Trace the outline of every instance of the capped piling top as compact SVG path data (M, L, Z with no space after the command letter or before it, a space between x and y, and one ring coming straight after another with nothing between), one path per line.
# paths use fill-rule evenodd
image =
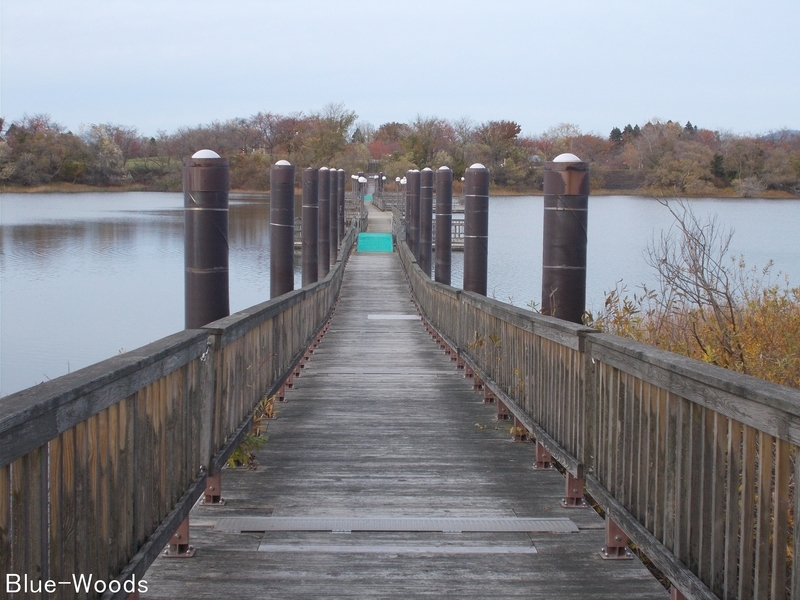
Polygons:
M556 162L562 163L567 162L582 162L580 158L575 155L571 153L562 153L552 160Z
M433 170L429 167L425 167L427 168L422 169L422 172L430 172Z
M561 195L588 195L590 191L589 178L590 165L571 153L563 153L544 165L544 195L552 194Z
M212 150L208 149L203 149L194 153L192 156L193 159L217 159L221 158L219 154Z
M291 164L289 161L285 160L280 160L275 163L275 166L291 166Z
M447 166L442 166L437 170L442 171L450 171L451 169Z

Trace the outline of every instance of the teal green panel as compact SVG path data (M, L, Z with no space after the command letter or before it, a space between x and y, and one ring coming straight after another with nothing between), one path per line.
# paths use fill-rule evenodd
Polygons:
M364 200L365 202L369 202L373 200L373 196L368 194L364 196Z
M360 252L393 252L392 239L392 235L389 233L360 233L358 238L357 251Z

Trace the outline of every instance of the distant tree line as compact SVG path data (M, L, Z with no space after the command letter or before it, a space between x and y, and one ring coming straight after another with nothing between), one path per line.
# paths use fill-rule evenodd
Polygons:
M0 185L34 186L57 182L78 183L101 186L138 186L145 189L180 190L182 159L202 148L210 148L230 158L233 189L268 190L270 164L285 158L299 168L333 166L353 172L375 169L383 171L391 182L411 168L450 166L457 181L469 165L479 161L490 169L493 184L510 190L541 190L543 162L569 151L591 164L593 188L654 188L686 194L713 194L716 190L733 187L741 196L754 196L768 189L800 194L800 132L782 131L759 137L732 135L668 121L652 120L641 126L614 127L608 137L583 133L576 125L560 124L538 135L524 135L516 121L504 120L475 123L468 119L451 120L419 116L410 123L388 122L377 127L358 118L341 104L330 104L318 112L283 114L260 112L249 117L178 129L175 133L160 132L154 137L141 136L134 127L111 124L94 124L82 127L78 134L68 131L47 115L26 116L10 125L0 118Z

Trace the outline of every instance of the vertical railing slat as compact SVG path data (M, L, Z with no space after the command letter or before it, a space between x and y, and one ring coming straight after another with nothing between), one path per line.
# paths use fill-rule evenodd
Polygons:
M708 433L706 438L710 438L711 469L711 484L709 521L707 529L708 533L701 553L709 556L708 566L709 572L708 578L710 589L719 596L723 595L724 588L725 550L725 503L726 495L725 491L726 477L725 465L728 446L728 421L722 414L714 413L706 417L710 420L707 424Z
M740 531L739 580L738 598L752 598L754 591L754 529L755 525L754 510L756 503L756 463L757 459L756 444L757 431L751 427L744 425L742 460L741 468Z
M771 600L782 600L786 597L787 581L787 555L789 520L789 502L790 444L784 440L776 439L775 444L775 464L772 533L772 572L770 596Z
M756 538L755 579L754 583L755 593L754 598L765 599L769 597L770 581L770 554L771 548L770 539L771 529L770 524L771 514L773 450L773 437L763 432L759 432L758 463L758 479L756 525Z

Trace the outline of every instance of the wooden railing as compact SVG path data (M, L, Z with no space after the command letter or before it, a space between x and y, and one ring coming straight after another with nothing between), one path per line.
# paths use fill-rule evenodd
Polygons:
M348 230L336 265L322 281L215 322L200 330L187 330L65 376L6 397L0 401L0 573L18 575L20 579L66 581L81 575L105 582L140 580L204 490L207 475L217 473L249 428L255 405L275 393L328 317L340 289L345 263L363 225L357 219ZM73 587L58 585L54 598L95 597L100 593L76 594ZM126 597L124 586L118 594L105 593L107 597Z
M573 477L585 480L586 490L607 514L687 598L800 598L800 564L792 564L796 540L800 540L800 526L794 517L800 510L800 494L794 493L794 483L800 476L800 461L795 460L800 439L800 390L776 385L628 340L534 313L431 281L419 268L404 243L397 244L419 308L429 322L533 435Z

